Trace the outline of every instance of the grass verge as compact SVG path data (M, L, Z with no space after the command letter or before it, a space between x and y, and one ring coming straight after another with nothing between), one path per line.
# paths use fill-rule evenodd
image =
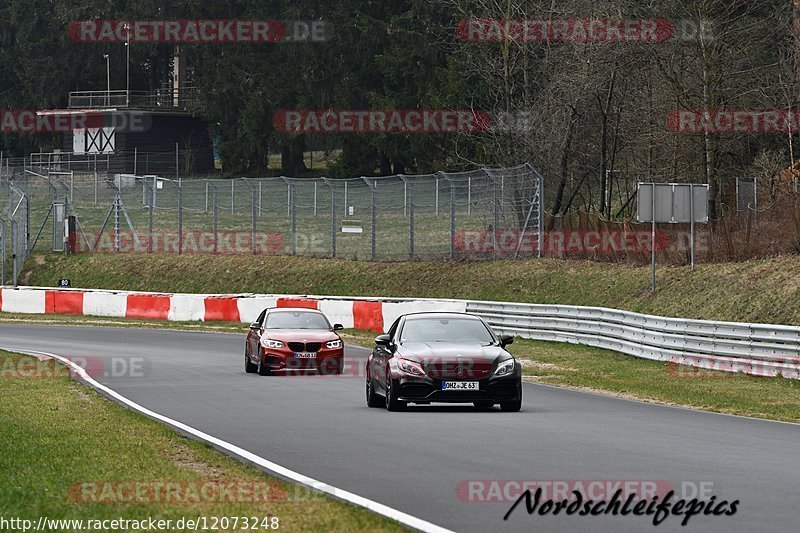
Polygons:
M399 525L359 508L308 492L263 474L254 468L229 458L205 445L182 437L169 428L107 400L90 388L72 380L62 372L43 372L39 378L22 377L14 370L43 364L30 357L0 352L0 473L0 516L36 520L44 514L49 519L103 520L119 518L141 520L151 517L177 522L180 518L217 517L278 517L281 531L405 531ZM156 487L158 482L178 484L180 488L169 502L165 490L155 488L133 504L125 482L138 482L140 487ZM213 487L233 487L241 491L218 497ZM54 531L79 529L62 525L48 529ZM231 524L218 530L235 530ZM174 525L168 531L183 530ZM112 532L128 529L111 527Z
M800 325L800 255L736 263L699 264L693 272L689 267L660 267L658 271L658 292L650 293L650 268L617 264L555 259L481 262L423 262L377 263L304 257L176 255L160 254L81 254L70 256L51 254L30 260L25 278L28 285L55 286L61 278L70 278L74 287L197 293L274 293L367 296L433 297L599 306L677 317Z

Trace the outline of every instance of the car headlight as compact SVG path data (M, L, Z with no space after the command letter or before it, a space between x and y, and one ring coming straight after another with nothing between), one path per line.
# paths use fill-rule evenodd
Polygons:
M494 373L495 376L500 376L507 375L513 373L515 366L515 361L513 358L504 361L500 363Z
M342 344L342 340L335 340L333 341L329 341L326 343L326 347L330 349L332 349L341 348Z
M284 343L279 341L273 340L265 340L261 342L263 343L264 347L269 348L280 348L284 347Z
M399 358L397 363L399 368L405 373L417 376L424 376L425 372L420 364L403 358Z

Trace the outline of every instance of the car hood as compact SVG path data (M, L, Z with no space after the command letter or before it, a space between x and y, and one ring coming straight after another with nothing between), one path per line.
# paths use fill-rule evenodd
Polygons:
M497 361L507 359L511 355L501 347L494 345L485 346L475 343L432 343L414 342L400 345L397 352L400 357L420 363L428 376L438 379L482 379L492 373Z
M499 356L502 360L509 356L508 352L496 345L483 346L479 344L470 343L412 342L414 343L405 343L398 347L398 354L407 359L421 363L434 362L440 359L453 359L468 358L476 361L493 363Z
M340 338L333 332L326 330L298 329L268 329L264 331L263 338L289 342L321 342L333 340Z

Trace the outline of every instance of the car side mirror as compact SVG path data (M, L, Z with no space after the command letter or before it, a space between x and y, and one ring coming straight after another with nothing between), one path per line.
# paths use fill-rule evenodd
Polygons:
M250 324L249 328L252 330L259 330L261 326L259 322L254 322Z
M375 342L377 346L382 346L388 348L390 347L391 343L391 336L387 334L383 334L381 335L380 335L375 338Z
M508 345L513 344L514 340L514 336L510 335L500 335L499 338L500 342L500 346L504 348Z
M336 331L340 331L344 329L344 326L341 324L334 324L333 326L333 330Z

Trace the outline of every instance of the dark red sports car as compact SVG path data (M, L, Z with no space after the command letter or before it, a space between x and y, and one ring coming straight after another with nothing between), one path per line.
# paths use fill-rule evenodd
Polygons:
M316 310L304 308L271 308L263 311L255 322L250 325L245 348L245 371L265 376L279 371L286 373L316 371L322 374L341 374L343 366L344 344L341 337L335 332L344 329L341 324L331 325L323 313Z

